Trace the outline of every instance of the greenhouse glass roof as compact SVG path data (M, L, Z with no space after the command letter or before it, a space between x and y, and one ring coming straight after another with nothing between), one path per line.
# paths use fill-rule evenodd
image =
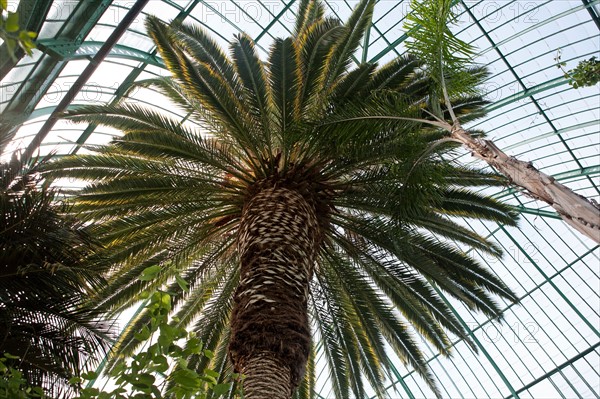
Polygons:
M85 0L26 0L9 2L9 9L19 9L22 27L40 33L33 56L11 59L4 44L0 49L0 110L5 121L16 121L11 150L26 149L31 153L64 155L88 151L83 145L107 143L117 132L95 125L84 126L53 118L56 112L81 104L118 102L124 98L158 108L184 120L186 116L149 89L128 90L135 81L167 74L143 25L144 15L151 14L168 21L176 19L199 23L212 32L223 47L236 32L245 31L254 38L263 57L274 37L289 36L298 0L153 0L149 1ZM600 252L598 245L569 228L550 207L509 187L493 194L514 206L522 215L519 229L488 223L471 223L472 228L493 237L506 251L501 261L479 257L520 295L519 305L506 305L504 323L491 322L456 305L456 312L472 334L479 348L478 356L464 342L456 341L453 358L443 358L431 349L430 363L445 396L453 398L600 398ZM492 74L484 86L490 103L487 116L471 126L483 130L507 153L528 161L585 197L600 200L600 86L573 89L555 64L558 53L570 70L580 61L600 54L600 0L501 0L458 0L459 23L454 29L460 38L478 47L477 62L488 66ZM409 1L381 0L376 5L372 26L355 60L383 63L405 52L404 20L409 11ZM406 398L431 397L420 378L398 361L394 379L390 383L390 396ZM328 13L345 21L356 1L326 0ZM320 396L326 398L330 396L326 369L319 376ZM466 163L476 162L468 153L460 157Z

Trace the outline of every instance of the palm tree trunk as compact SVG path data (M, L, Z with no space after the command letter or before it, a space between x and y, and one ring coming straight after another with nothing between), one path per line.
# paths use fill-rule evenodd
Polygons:
M249 358L241 372L245 376L244 383L244 398L289 399L294 391L291 379L291 370L289 366L283 364L276 358L272 352L255 355Z
M549 176L535 168L532 163L519 160L506 154L490 141L473 137L460 126L456 124L451 131L453 138L459 141L472 152L472 155L486 162L510 179L511 183L525 190L525 193L534 198L545 202L554 208L564 221L580 232L600 244L600 207L557 181L553 177Z
M310 282L320 238L320 234L314 207L296 191L284 188L271 187L262 189L248 200L243 210L238 239L241 267L240 282L235 295L231 324L232 333L229 350L235 371L245 375L244 390L246 399L290 398L303 375L310 348L310 329L308 323L307 305Z

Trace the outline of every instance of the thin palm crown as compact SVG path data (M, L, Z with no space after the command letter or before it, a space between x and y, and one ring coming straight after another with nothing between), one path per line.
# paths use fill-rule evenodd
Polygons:
M221 372L228 370L229 321L236 288L240 282L239 229L246 208L265 190L284 189L302 197L315 213L317 222L313 237L318 246L310 281L308 307L314 337L328 364L332 388L337 398L365 397L365 380L379 396L385 396L384 383L390 369L386 346L424 378L434 392L438 391L411 327L445 355L451 343L447 331L473 345L465 330L439 293L443 291L468 306L495 318L502 312L493 295L514 301L515 295L491 272L478 263L453 242L497 256L501 251L486 239L454 222L453 216L486 219L514 225L509 208L488 197L469 190L469 186L503 184L495 175L486 174L443 160L441 155L453 148L440 133L410 120L427 115L428 81L419 74L419 61L409 57L401 57L381 67L367 63L350 70L354 53L370 23L375 0L361 1L345 24L325 17L321 2L305 0L300 3L293 37L273 41L267 62L259 60L253 41L243 33L231 42L228 58L204 31L194 26L178 24L168 26L155 17L148 17L147 28L172 76L139 83L155 89L187 112L190 123L185 124L135 104L81 107L67 116L73 120L106 124L125 132L95 154L63 158L52 167L61 174L92 181L78 196L75 210L94 223L94 233L103 238L114 268L108 286L95 300L102 308L117 312L140 300L140 293L166 285L174 297L173 323L192 327L216 356L190 360L200 367L208 365ZM313 397L317 348L313 344L306 366L298 365L297 397ZM114 351L123 354L136 348L135 335L149 320L143 311L128 326ZM467 120L482 102L476 98L457 99L455 111ZM388 120L368 117L384 102L387 111L392 106L404 119ZM150 281L137 280L143 270L159 264L159 277Z

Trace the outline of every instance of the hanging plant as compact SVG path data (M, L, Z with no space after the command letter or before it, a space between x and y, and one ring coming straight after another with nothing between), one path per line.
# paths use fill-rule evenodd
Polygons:
M600 61L594 56L586 60L580 61L578 65L569 71L565 70L567 63L561 60L561 50L559 49L555 58L558 68L562 70L565 78L569 80L569 84L575 88L593 86L599 82L600 82Z

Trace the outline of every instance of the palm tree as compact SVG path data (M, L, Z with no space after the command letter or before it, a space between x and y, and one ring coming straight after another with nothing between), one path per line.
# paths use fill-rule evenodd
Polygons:
M492 142L481 137L475 137L463 128L464 120L460 120L453 112L451 97L456 91L460 92L471 91L477 86L478 79L473 79L469 66L474 55L473 47L453 35L448 26L456 19L453 10L454 2L450 0L413 0L411 6L412 11L408 18L409 22L406 27L413 40L408 45L409 49L425 62L424 72L431 78L434 97L441 99L448 111L450 117L449 121L443 120L439 108L436 117L435 125L450 132L452 138L463 145L475 157L487 163L496 170L506 176L511 184L516 186L530 197L545 202L553 208L567 224L594 241L600 244L600 206L577 193L536 168L532 162L523 161L508 155ZM453 83L444 77L454 76Z
M183 24L168 25L150 16L145 25L172 76L139 83L157 89L188 114L184 123L135 104L84 106L66 116L75 121L99 123L117 128L125 134L92 154L64 157L51 166L53 174L91 181L78 197L74 209L84 219L94 221L93 234L103 239L108 259L115 265L106 288L93 301L102 308L116 313L139 301L142 292L166 286L173 299L173 325L192 327L215 356L189 359L200 369L207 365L222 374L233 364L233 371L244 374L245 398L310 398L314 394L316 349L311 344L311 326L326 356L336 398L364 397L366 380L380 397L385 396L384 382L391 365L386 353L387 345L420 374L437 395L438 390L411 327L442 353L449 354L450 333L474 344L440 294L441 290L471 308L496 318L502 313L493 296L515 301L515 296L497 277L467 254L466 248L500 256L499 247L457 223L455 216L515 224L509 207L468 188L504 184L498 176L473 170L442 159L456 144L444 139L444 134L419 122L368 117L380 104L422 117L430 82L420 74L418 60L403 56L383 66L364 64L350 70L352 58L370 24L375 0L361 0L346 23L325 17L320 1L302 0L292 37L273 41L267 62L260 61L251 38L241 33L231 43L228 58L201 28ZM136 347L135 334L144 329L150 317L144 310L134 318L115 347L112 365ZM479 97L463 97L455 99L454 111L468 121L483 103ZM364 115L349 122L342 121L349 115ZM388 93L402 93L401 99Z
M8 353L18 357L13 366L19 369L30 385L44 387L49 395L61 397L71 394L69 379L80 375L90 364L99 350L105 352L109 347L108 327L97 321L99 313L91 308L81 306L93 289L104 283L99 270L89 269L84 259L98 246L84 231L82 224L71 216L66 216L67 205L56 204L57 192L41 181L39 169L45 160L26 165L15 155L9 162L0 164L0 260L0 354Z

